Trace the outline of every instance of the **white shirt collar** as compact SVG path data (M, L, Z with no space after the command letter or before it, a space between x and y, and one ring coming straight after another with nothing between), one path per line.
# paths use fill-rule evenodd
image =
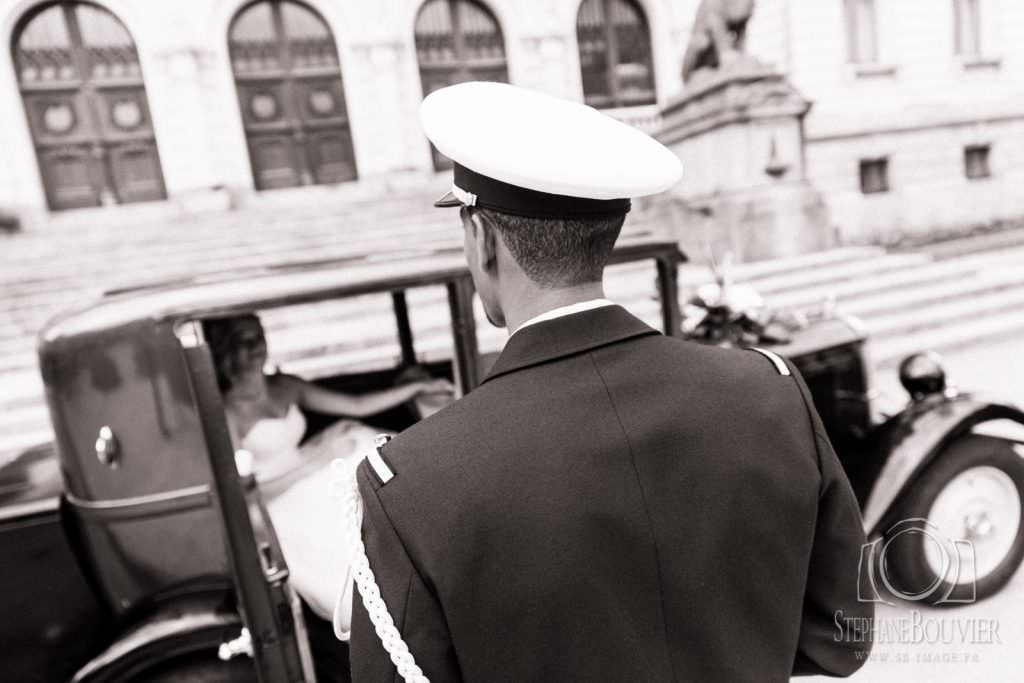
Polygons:
M612 306L616 303L604 298L598 298L564 306L553 309L533 317L524 322L511 333L514 334L525 327L546 321L606 306Z

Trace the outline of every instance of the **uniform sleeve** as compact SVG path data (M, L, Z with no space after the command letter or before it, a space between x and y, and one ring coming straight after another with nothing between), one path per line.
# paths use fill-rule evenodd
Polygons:
M813 675L848 676L863 665L871 648L870 640L862 637L865 625L874 617L874 603L858 601L858 584L862 546L866 543L859 506L815 408L808 389L796 369L790 366L800 388L814 435L821 477L818 512L805 596L797 655L794 664L793 675ZM845 624L857 624L855 631L847 629Z
M438 601L413 563L391 521L378 493L380 485L364 461L359 468L357 476L364 507L362 534L368 560L389 613L419 666L432 683L453 683L461 681L448 628ZM376 632L357 589L353 599L352 630L350 644L352 680L361 683L395 683L402 680Z

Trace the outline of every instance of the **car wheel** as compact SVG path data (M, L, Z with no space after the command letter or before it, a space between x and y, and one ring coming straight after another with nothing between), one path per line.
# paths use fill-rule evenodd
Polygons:
M139 675L133 676L130 680L134 682L159 683L253 683L258 680L253 660L246 657L241 657L225 662L218 659L215 653L189 655L174 659L161 665L155 669L150 669Z
M890 593L902 599L936 605L952 605L973 602L995 594L1010 580L1024 557L1024 459L1014 449L1014 444L998 438L971 434L957 440L945 450L914 484L895 515L896 522L885 533L885 543L879 557L879 573Z
M133 683L255 683L258 679L253 659L241 656L226 662L220 660L215 653L200 653L180 657L127 678ZM324 683L351 683L347 651L347 645L335 640L334 645L342 647L344 656L322 657L323 653L314 652L314 664L317 681Z

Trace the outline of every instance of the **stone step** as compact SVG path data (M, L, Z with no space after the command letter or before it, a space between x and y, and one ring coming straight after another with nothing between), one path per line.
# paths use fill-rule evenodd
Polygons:
M51 283L41 290L8 297L0 296L0 315L6 312L19 312L29 316L41 310L49 313L73 292L78 304L88 300L82 291L97 297L104 291L143 286L178 280L209 273L217 273L244 268L257 268L277 265L281 263L356 258L373 251L356 251L344 244L316 253L298 251L287 255L295 258L283 259L279 255L239 254L229 257L215 255L181 263L140 260L130 271L112 272ZM417 250L442 250L458 248L458 243L447 236L439 239L425 239L418 242ZM388 252L398 253L398 244Z
M295 208L253 208L211 213L192 217L146 217L127 224L114 220L93 224L81 221L80 211L71 217L76 221L74 230L64 232L59 224L31 226L15 235L11 244L27 253L35 249L34 242L56 236L75 244L96 244L104 242L138 242L150 240L174 240L180 235L202 235L209 226L246 227L242 236L266 232L287 232L290 226L300 224L306 233L343 228L352 224L370 224L438 220L452 218L454 214L433 210L427 197L420 198L413 204L403 205L402 197L394 196L387 201L368 208L337 203Z
M25 336L27 330L34 334L50 316L62 309L100 296L101 292L95 289L80 289L43 295L37 295L31 300L21 297L6 300L0 299L0 340L8 341L12 338L19 338ZM420 243L422 249L459 249L447 239L433 243ZM164 273L164 279L156 275L155 281L170 279L173 273ZM242 263L232 263L232 267L242 267ZM146 273L153 276L156 271L151 270ZM219 270L224 270L228 264L224 264Z
M892 367L909 354L926 350L949 351L975 344L1024 334L1024 311L1016 310L1001 315L963 321L959 324L938 329L925 329L912 334L880 340L870 343L869 353L872 361L882 367Z
M863 319L870 337L882 341L889 338L902 337L927 330L936 330L963 325L986 318L996 318L1024 310L1024 284L1018 287L962 298L957 298L921 306L910 307L906 310Z
M866 278L840 281L802 290L798 289L776 293L766 298L770 305L780 308L796 308L818 304L826 296L835 296L841 311L847 302L874 295L894 294L916 287L926 287L956 279L969 279L977 276L979 272L1010 269L1019 272L1020 264L1024 263L1024 248L1015 248L989 253L981 253L954 260L932 262L916 267L873 274Z
M757 279L751 284L770 302L780 295L790 292L803 292L819 290L847 282L858 282L875 278L887 273L898 272L927 265L933 261L927 254L911 254L889 255L878 258L870 258L841 263L834 266L769 276Z
M0 436L24 432L39 431L50 428L50 421L48 408L40 396L39 400L33 401L22 406L8 408L0 413Z
M383 218L429 212L433 202L450 182L437 180L415 187L382 186L376 191L369 190L365 180L354 193L332 187L321 193L311 193L304 187L305 196L287 197L288 191L251 195L244 204L232 210L211 212L191 215L182 213L166 203L123 205L113 210L102 208L50 214L42 221L26 225L22 234L62 234L74 238L86 233L112 233L143 229L156 225L191 224L225 220L250 218L258 222L268 216L285 214L314 219L328 215L347 217L369 215Z
M351 216L320 213L313 218L279 213L262 216L243 216L232 214L220 214L208 220L186 224L166 224L156 223L146 226L136 226L130 231L97 230L77 237L64 237L46 232L18 234L10 244L9 253L19 258L15 262L25 262L32 258L42 258L53 252L54 240L86 250L115 249L135 249L139 247L160 247L171 249L195 244L240 243L259 244L275 238L308 240L314 243L338 234L370 232L377 234L406 227L414 229L420 226L455 226L452 215L441 212L427 212L383 217L372 214Z
M8 339L0 337L0 358L7 355L35 353L35 338L28 335L22 335L17 337Z
M23 233L8 241L5 260L9 260L8 278L24 278L27 282L46 281L53 275L54 268L68 262L74 270L94 265L89 261L83 262L83 255L93 255L96 268L106 268L122 254L138 257L140 253L160 253L164 258L172 255L201 253L219 248L262 251L272 251L285 247L305 248L310 251L323 245L385 237L411 238L433 230L458 238L457 219L451 212L419 211L381 219L372 215L340 216L318 215L312 220L291 216L269 215L270 224L261 228L259 223L245 219L232 218L233 214L222 214L197 224L170 225L157 223L148 227L154 234L137 227L129 231L84 231L78 240L56 236L50 233ZM643 230L647 220L640 216L626 224L625 233ZM55 244L59 240L61 251L56 253Z
M915 248L915 251L925 251L938 260L945 260L963 257L975 253L996 251L1004 249L1024 246L1024 227L1015 227L994 232L941 241Z
M0 320L5 326L15 326L23 332L35 333L40 328L39 322L44 322L53 315L72 306L80 305L84 302L97 299L103 294L103 288L84 285L75 286L73 283L69 283L58 290L6 297L0 296Z
M37 363L37 356L34 350L26 352L20 352L0 353L0 375L9 371L25 369L35 367Z
M789 273L799 273L822 268L830 268L842 263L878 258L886 256L885 250L880 247L861 247L844 247L784 258L757 261L735 265L732 270L734 279L749 282Z
M140 254L138 250L115 251L93 259L78 255L74 258L86 265L64 268L50 262L46 269L48 275L37 268L31 281L13 281L0 274L0 314L13 311L29 311L54 308L72 291L81 299L81 289L86 288L93 291L128 286L137 286L141 280L151 282L192 275L202 272L218 272L245 267L258 267L283 263L353 257L362 254L388 254L416 249L420 250L458 248L461 242L460 234L445 223L443 227L425 228L419 226L407 231L385 231L379 235L364 236L337 234L330 237L329 248L313 248L309 242L301 239L280 246L263 243L244 249L233 243L214 248L190 247L184 257L171 257L159 249L151 248ZM636 234L645 232L638 228L626 234Z
M18 293L58 290L67 283L97 278L109 283L112 274L135 280L150 267L193 273L199 270L221 270L233 267L236 260L273 264L346 256L407 248L410 240L425 249L433 242L461 244L461 236L446 224L420 224L408 229L383 226L373 234L352 234L348 231L338 231L319 237L300 234L284 235L253 241L231 239L231 234L211 240L176 241L165 245L153 244L102 244L91 250L80 249L70 254L42 256L45 262L20 265L9 269L2 277L6 289Z
M78 254L89 253L104 257L121 253L160 252L170 254L217 247L246 245L255 249L271 249L280 244L316 246L337 241L339 237L362 239L406 233L410 237L431 229L458 235L457 217L451 212L435 211L428 208L383 216L376 213L332 214L320 210L310 216L283 214L279 211L261 215L220 214L190 223L161 223L133 226L131 230L92 229L79 231L72 236L57 236L47 231L21 233L7 243L13 273L28 279L38 276L37 265L52 266L55 240L59 240L64 249L62 255L79 266ZM625 232L633 232L654 218L637 215L626 224ZM110 259L100 259L101 264Z
M208 272L219 272L246 267L254 267L339 258L352 258L360 255L397 254L411 250L452 249L461 247L461 234L446 224L439 227L415 226L411 229L386 231L378 235L334 235L322 245L318 246L303 239L293 239L281 244L261 243L243 248L236 244L224 244L214 247L191 246L184 254L172 255L159 248L146 248L142 251L113 252L91 260L79 254L73 258L88 263L75 268L65 268L63 273L53 273L62 270L52 263L47 266L48 275L37 268L30 280L12 280L0 274L0 311L23 310L49 306L69 291L86 287L97 290L128 286ZM629 235L644 234L643 230L638 228L625 233Z
M974 270L952 278L935 282L929 282L927 286L911 286L892 291L886 291L880 294L869 294L850 300L844 301L841 307L843 313L865 318L875 317L898 312L913 310L921 306L997 292L1017 287L1024 286L1024 274L1015 272L1008 268L997 268L981 272Z
M29 368L5 373L0 384L0 412L13 409L24 407L33 402L41 401L43 396L43 385L37 368Z
M48 426L42 429L18 432L7 436L0 433L0 467L14 459L19 454L29 449L43 444L52 443L54 436L51 428Z
M757 281L791 273L803 273L835 267L840 264L876 258L883 258L887 255L881 248L871 247L850 247L792 257L737 264L731 267L730 274L734 282L750 283L757 287ZM709 265L698 262L687 262L681 265L679 276L680 283L692 288L707 283L714 282L714 273Z

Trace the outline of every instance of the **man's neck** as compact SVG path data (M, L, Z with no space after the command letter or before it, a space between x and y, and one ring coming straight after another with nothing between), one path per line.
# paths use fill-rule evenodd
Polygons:
M567 288L551 289L534 288L527 292L523 292L507 308L505 312L505 321L509 334L514 333L525 321L555 309L605 297L603 286L602 282L594 282Z

